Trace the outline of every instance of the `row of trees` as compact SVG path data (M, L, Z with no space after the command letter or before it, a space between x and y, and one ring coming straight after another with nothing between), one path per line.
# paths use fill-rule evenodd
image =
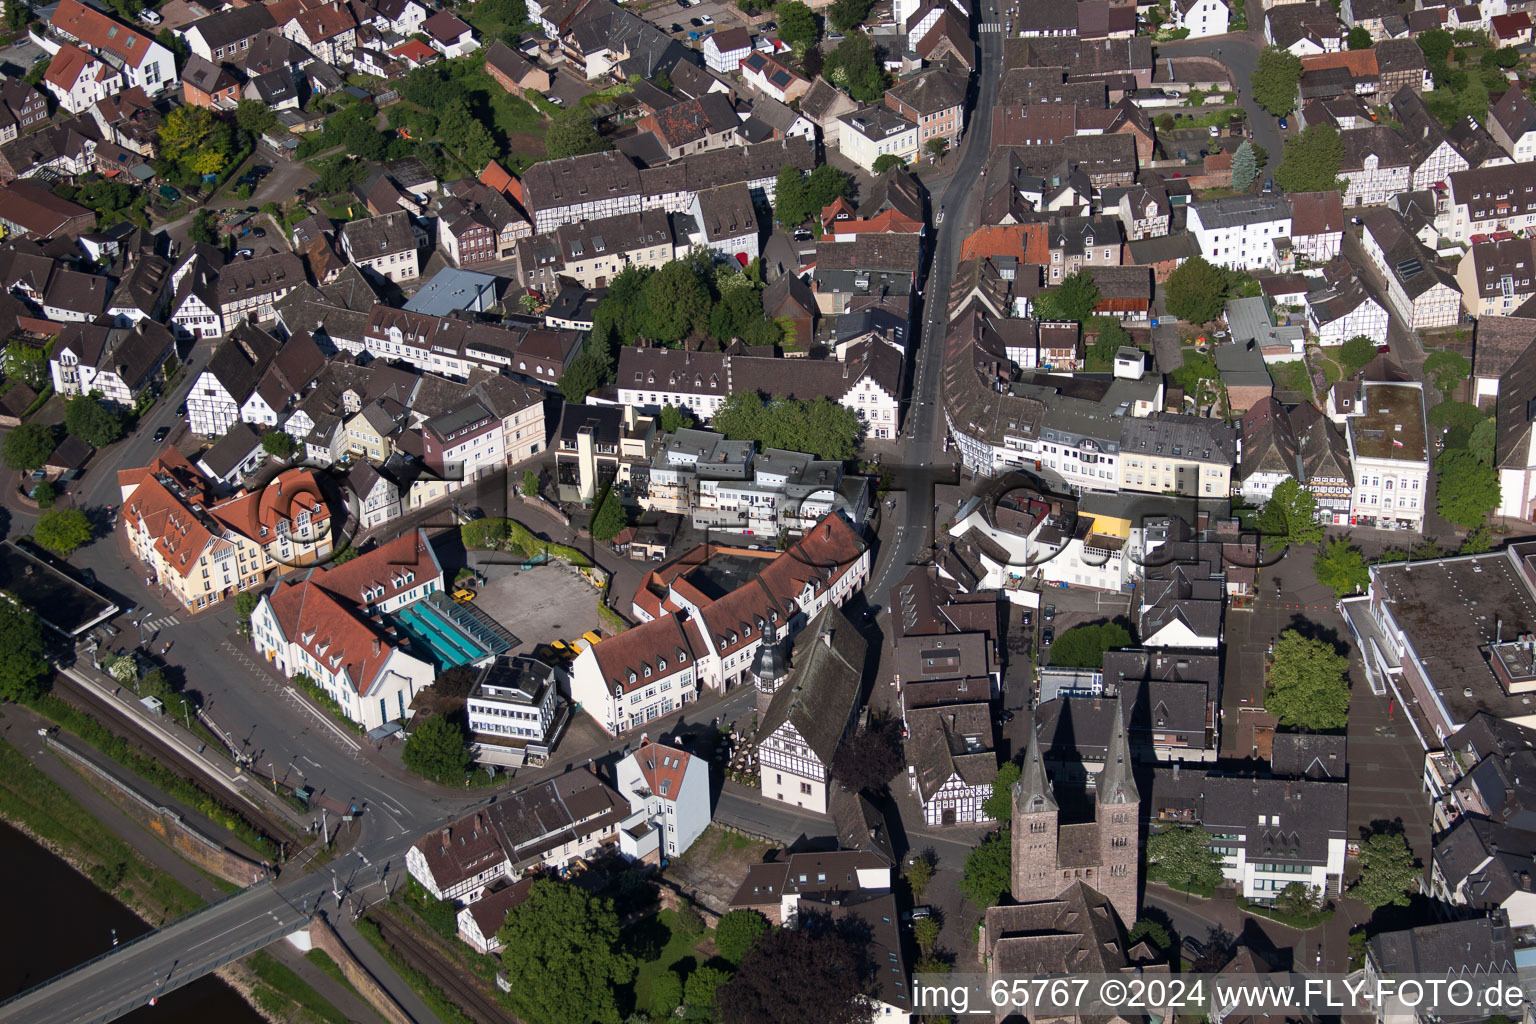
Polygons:
M617 347L645 341L671 346L690 338L708 336L724 344L739 338L748 345L776 345L785 342L788 327L767 317L762 306L762 287L756 264L747 273L728 265L714 266L709 254L697 252L683 259L672 261L658 269L630 265L613 278L605 297L594 310L594 326L580 355L560 381L565 398L578 403L590 391L612 381Z
M844 405L826 398L805 401L790 399L764 399L754 392L736 392L722 404L711 420L712 428L732 440L753 440L765 447L804 452L832 461L846 461L854 457L862 426L855 412Z

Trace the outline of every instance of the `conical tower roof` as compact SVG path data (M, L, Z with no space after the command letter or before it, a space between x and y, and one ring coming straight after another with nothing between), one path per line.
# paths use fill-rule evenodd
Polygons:
M1036 730L1032 721L1029 731L1029 741L1020 778L1013 788L1013 801L1015 809L1022 813L1056 812L1059 808L1054 798L1052 787L1043 762Z
M1122 698L1117 695L1111 734L1107 749L1105 764L1097 782L1097 799L1100 804L1116 804L1139 803L1140 797L1133 776Z
M772 641L766 641L760 644L752 665L752 672L756 680L769 681L783 680L788 674L790 665L787 648L788 642L786 638L779 638Z

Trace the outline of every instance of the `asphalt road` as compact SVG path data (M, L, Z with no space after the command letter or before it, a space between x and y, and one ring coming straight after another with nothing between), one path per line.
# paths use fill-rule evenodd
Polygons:
M1156 51L1158 57L1205 56L1216 58L1226 64L1233 73L1240 103L1246 113L1253 132L1253 141L1267 151L1269 160L1262 173L1266 176L1272 175L1283 154L1283 137L1276 118L1253 101L1249 85L1263 45L1261 20L1260 31L1191 40L1182 40L1157 44Z

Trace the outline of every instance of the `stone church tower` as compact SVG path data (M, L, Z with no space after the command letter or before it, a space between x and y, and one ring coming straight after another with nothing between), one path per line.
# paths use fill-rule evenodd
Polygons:
M1080 880L1108 898L1126 927L1136 921L1140 863L1139 833L1141 797L1133 779L1123 706L1117 697L1104 769L1097 777L1094 821L1063 825L1036 735L1032 729L1020 780L1013 788L1012 851L1012 888L1015 901L1026 903L1053 899Z

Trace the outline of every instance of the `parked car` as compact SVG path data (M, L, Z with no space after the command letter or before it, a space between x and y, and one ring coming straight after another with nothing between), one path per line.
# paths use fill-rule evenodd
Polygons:
M1203 957L1205 952L1203 945L1193 937L1185 937L1182 943L1182 949L1187 958L1191 960L1197 960Z
M679 24L673 23L670 27L670 32L674 34L681 34L684 30L683 26Z
M686 9L692 6L690 0L678 0L678 7Z
M557 107L564 107L564 102L562 98L556 95L548 95L546 98L549 103Z
M1042 633L1042 647L1048 647L1054 642L1054 629L1051 627L1046 627Z
M244 257L247 258L254 257L254 250L249 248L242 248L233 253L236 258Z
M168 436L170 432L170 427L161 427L155 431L152 438L155 443L163 442Z
M1000 712L997 717L997 725L1004 725L1014 720L1014 713L1010 710L1005 709Z
M149 26L158 26L163 22L163 18L158 12L151 10L145 10L139 13L139 19Z
M701 28L704 24L701 19L697 18L691 18L689 24L696 28Z
M933 916L932 907L927 905L914 906L910 911L905 911L902 915L903 921L909 923L919 919L930 918Z
M712 16L706 14L701 16L700 20L705 26L714 25L714 20Z
M265 229L258 227L254 227L251 232L254 237L260 238L264 238L266 235Z
M1380 354L1386 354L1390 353L1390 344L1383 344L1382 345L1378 345L1376 351Z
M1043 610L1044 621L1048 623L1054 621L1055 614L1056 610L1054 605L1047 604Z
M1284 117L1280 117L1278 120L1278 127L1282 130L1288 129L1288 120Z
M1220 130L1219 126L1211 125L1208 130L1210 136L1214 138L1220 136Z

